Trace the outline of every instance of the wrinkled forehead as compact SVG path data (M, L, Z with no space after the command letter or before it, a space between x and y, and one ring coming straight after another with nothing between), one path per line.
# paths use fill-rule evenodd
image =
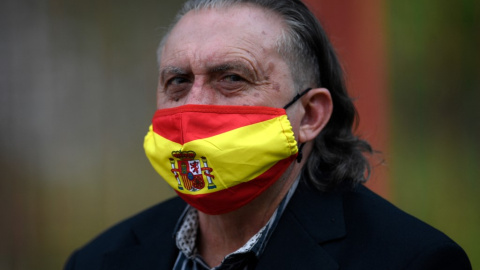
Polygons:
M217 7L206 7L189 11L179 19L163 39L158 50L158 60L160 64L166 46L177 47L178 45L193 39L198 43L209 40L217 40L221 42L229 40L234 40L240 42L246 41L246 36L257 36L258 38L254 40L252 46L259 46L265 48L273 48L277 51L281 39L284 35L284 23L281 17L277 14L262 7L252 4L241 3Z

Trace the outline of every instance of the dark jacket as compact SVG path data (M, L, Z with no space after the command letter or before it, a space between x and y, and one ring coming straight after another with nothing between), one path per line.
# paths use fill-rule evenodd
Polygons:
M472 269L467 256L461 248L444 234L400 210L362 185L351 191L326 193L317 191L303 183L300 183L258 262L257 269L369 269L414 269ZM86 270L135 269L172 269L178 252L173 236L176 223L186 204L180 198L174 198L151 208L113 227L73 254L66 265L66 269Z

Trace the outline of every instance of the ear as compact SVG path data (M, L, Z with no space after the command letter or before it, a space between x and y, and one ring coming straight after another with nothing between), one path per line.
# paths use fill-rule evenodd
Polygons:
M303 107L305 112L301 120L299 131L299 142L304 143L312 140L318 135L328 122L332 113L333 108L333 104L331 96L329 90L325 88L317 88L311 90L301 99Z

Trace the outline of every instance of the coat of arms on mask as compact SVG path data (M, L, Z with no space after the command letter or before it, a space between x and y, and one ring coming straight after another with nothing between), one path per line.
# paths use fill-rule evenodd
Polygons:
M208 183L207 189L214 189L217 187L213 182L214 176L210 173L214 170L208 166L206 157L201 156L201 159L195 159L196 153L193 151L172 151L172 156L177 159L177 168L175 165L175 159L169 158L171 165L171 171L174 175L178 183L178 189L180 190L199 191L205 187L205 177Z

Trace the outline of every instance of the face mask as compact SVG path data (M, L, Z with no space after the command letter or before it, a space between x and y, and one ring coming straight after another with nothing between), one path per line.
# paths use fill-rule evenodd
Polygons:
M182 199L195 208L207 214L214 215L227 213L246 205L278 180L298 155L298 149L292 128L284 109L268 107L248 106L185 105L173 108L157 110L144 142L145 152L154 168ZM285 108L300 98L308 89L295 97Z

